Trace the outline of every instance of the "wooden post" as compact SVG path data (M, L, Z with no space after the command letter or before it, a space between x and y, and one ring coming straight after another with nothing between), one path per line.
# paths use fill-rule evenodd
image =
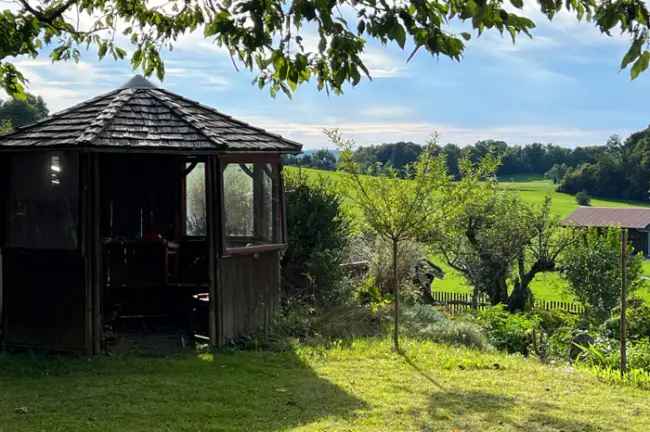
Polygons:
M222 309L223 305L221 283L221 259L224 250L223 223L223 175L221 163L216 156L208 156L206 167L206 173L207 229L209 256L209 291L210 295L209 310L209 332L211 349L224 345L223 324L223 313Z
M103 273L103 244L101 236L101 200L100 196L101 192L100 177L101 179L99 158L99 154L91 154L91 164L90 164L92 183L91 197L92 213L92 235L91 239L93 247L90 249L93 259L93 285L92 289L93 307L93 353L99 354L102 348L101 344L103 337L103 320L102 315L103 289L104 276Z
M81 252L84 268L84 352L88 355L93 354L93 325L94 321L93 312L93 299L92 295L93 289L93 266L92 251L93 247L92 236L92 211L91 192L92 188L91 181L91 156L87 153L81 153L79 157L81 198L80 200L81 226Z
M209 261L209 332L210 348L215 350L218 344L216 320L217 302L217 266L216 262L217 258L217 246L215 242L216 237L215 232L218 228L216 225L216 217L217 210L214 199L216 191L215 182L214 183L216 166L214 156L209 156L206 165L206 172L205 179L206 183L207 225L208 249Z
M620 259L621 269L621 302L620 325L620 369L621 377L623 378L626 372L627 364L626 341L626 320L627 298L627 277L626 273L627 243L627 229L621 229L621 255Z
M3 254L2 247L0 247L0 349L2 349L6 335L5 336L4 315L4 305L3 276L4 278L3 271Z

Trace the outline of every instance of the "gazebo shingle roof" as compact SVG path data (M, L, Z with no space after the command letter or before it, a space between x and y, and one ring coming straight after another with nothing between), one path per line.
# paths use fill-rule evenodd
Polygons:
M26 148L62 148L153 149L221 151L266 151L296 153L301 151L301 145L223 114L218 111L155 86L141 76L136 76L121 88L79 104L50 116L36 123L22 127L0 137L0 147Z
M579 207L570 215L560 222L563 226L598 227L615 227L637 229L646 229L650 224L650 208L609 208L587 207Z

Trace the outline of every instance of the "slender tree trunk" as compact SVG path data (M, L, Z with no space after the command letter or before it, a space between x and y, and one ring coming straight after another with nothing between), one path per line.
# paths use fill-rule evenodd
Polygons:
M623 378L626 372L627 366L626 338L626 320L627 298L626 262L627 254L627 230L622 228L621 235L621 254L620 258L621 272L621 302L620 325L620 369L621 377Z
M534 277L537 271L538 264L536 262L530 272L526 273L525 270L525 259L523 255L521 255L517 258L518 270L518 277L515 281L513 290L508 300L508 307L511 312L524 311L529 310L532 306L534 301L532 292L529 287L530 283Z
M396 352L400 352L399 343L399 326L400 304L400 294L398 272L397 264L398 244L398 240L392 240L392 254L394 294L394 328L393 341L394 347L393 347Z

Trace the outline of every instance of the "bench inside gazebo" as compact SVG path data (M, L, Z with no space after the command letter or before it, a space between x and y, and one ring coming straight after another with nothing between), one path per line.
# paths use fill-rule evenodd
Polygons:
M89 353L99 353L131 335L177 335L179 345L199 338L217 347L267 327L280 290L280 259L287 244L280 155L299 152L302 146L157 87L138 75L123 87L0 137L0 232L0 336L3 346Z

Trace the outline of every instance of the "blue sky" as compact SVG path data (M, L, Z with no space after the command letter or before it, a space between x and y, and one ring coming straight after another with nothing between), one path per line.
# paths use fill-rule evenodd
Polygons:
M617 133L623 137L650 124L646 97L650 89L650 72L631 82L628 71L619 71L618 65L628 46L626 38L601 35L591 24L578 22L565 12L549 22L530 6L523 11L538 24L532 39L521 37L514 46L509 37L489 32L470 42L461 63L432 57L423 51L407 64L408 51L370 41L365 59L375 79L347 88L341 97L316 91L314 83L305 85L290 99L283 95L271 98L268 91L251 85L253 74L245 70L236 71L225 52L196 33L180 39L173 51L164 53L168 72L162 86L216 108L223 112L301 142L308 148L329 147L322 129L337 127L361 145L406 140L422 143L436 131L441 143L471 144L480 139L502 139L511 144L524 144L537 141L570 147L603 144L609 135ZM127 62L97 61L93 51L84 52L80 63L52 64L45 54L35 59L18 59L17 63L30 80L30 91L43 96L51 109L55 111L119 86L134 73ZM452 23L459 30L463 25Z

